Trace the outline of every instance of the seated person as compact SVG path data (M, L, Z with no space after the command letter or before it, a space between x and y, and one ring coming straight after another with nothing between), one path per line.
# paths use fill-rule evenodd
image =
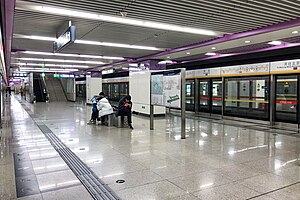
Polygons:
M120 99L118 106L118 115L121 116L127 116L128 120L128 124L129 128L133 129L132 122L131 108L132 108L131 96L129 95L127 96L126 96Z
M105 97L104 93L102 92L100 92L99 95L99 99L100 99L97 104L97 108L99 112L99 116L101 119L101 124L103 125L107 119L109 115L113 113L113 109L109 102Z

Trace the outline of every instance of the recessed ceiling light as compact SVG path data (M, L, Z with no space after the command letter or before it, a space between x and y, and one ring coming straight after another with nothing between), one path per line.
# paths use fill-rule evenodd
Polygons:
M167 56L168 59L170 59L170 56Z
M245 43L250 43L251 41L250 40L246 40Z
M186 52L187 55L191 54L189 53L191 52Z
M189 33L196 34L204 35L217 36L216 32L204 29L201 29L184 26L174 25L173 24L161 23L150 21L146 21L137 19L129 18L125 18L117 16L99 14L95 13L80 11L68 9L64 9L56 7L42 6L28 6L25 8L29 9L32 9L36 11L58 15L88 19L103 21L108 22L124 24L143 27L158 29L172 31Z
M217 55L217 54L213 52L209 52L204 55L210 56L214 56Z
M217 48L215 47L210 48L213 50L214 50Z
M268 44L273 45L281 45L283 43L280 41L270 41L272 42L268 42Z
M298 31L292 31L292 34L298 34Z

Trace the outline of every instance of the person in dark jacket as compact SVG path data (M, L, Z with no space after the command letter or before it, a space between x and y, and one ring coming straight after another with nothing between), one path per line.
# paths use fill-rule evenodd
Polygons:
M132 116L131 111L132 107L131 96L129 95L126 96L120 99L118 106L118 115L121 116L127 116L128 122L128 124L129 128L133 129L132 122Z

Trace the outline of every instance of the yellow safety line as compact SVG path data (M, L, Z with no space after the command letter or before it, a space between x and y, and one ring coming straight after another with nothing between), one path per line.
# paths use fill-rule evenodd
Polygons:
M297 101L297 98L276 98L276 100L280 100L291 101Z
M225 99L226 102L234 102L232 101L236 102L240 102L251 103L264 103L268 104L269 102L270 101L256 100L246 100L232 99Z
M288 96L297 96L297 94L276 94L277 96L281 95Z

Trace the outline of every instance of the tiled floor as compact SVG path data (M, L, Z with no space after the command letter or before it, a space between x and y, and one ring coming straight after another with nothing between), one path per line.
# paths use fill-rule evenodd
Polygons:
M77 103L53 102L47 103L25 104L35 115L36 119L48 126L59 138L107 184L124 200L167 200L254 199L278 200L300 199L300 169L299 164L300 138L285 135L275 134L271 131L264 132L252 129L222 124L200 119L187 119L186 126L187 137L184 141L180 139L180 118L176 116L169 116L155 120L155 130L149 131L149 118L133 116L134 131L130 129L91 125L87 125L90 115L91 108ZM23 148L28 154L41 193L31 196L24 197L19 199L91 199L90 195L54 149L46 138L19 103L12 97L12 108L13 132L18 138L9 145L13 147ZM120 179L125 180L125 183L115 183Z

